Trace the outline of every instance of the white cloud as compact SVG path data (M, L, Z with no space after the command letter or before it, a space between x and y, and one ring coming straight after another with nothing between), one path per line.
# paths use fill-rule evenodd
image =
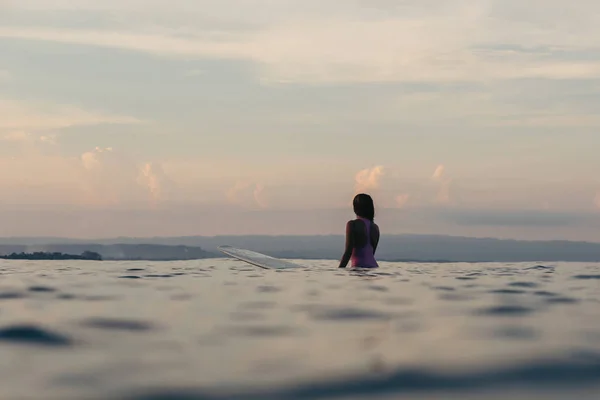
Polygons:
M434 172L432 176L432 179L436 180L440 180L444 177L445 171L445 166L440 164L441 165L438 165Z
M55 204L89 206L134 206L139 208L158 205L170 200L177 188L175 184L163 170L160 162L140 162L130 155L109 147L105 148L99 147L76 156L61 155L56 152L22 151L15 155L4 157L0 156L0 186L7 190L0 191L0 203L11 202L18 204Z
M439 185L435 197L434 202L440 204L447 204L451 202L451 187L453 182L452 178L447 177L446 168L443 164L439 164L436 168L432 176L432 180L434 180Z
M355 176L355 193L367 192L379 189L382 178L385 172L384 166L374 166L374 167L361 170Z
M98 147L94 150L83 153L80 157L81 172L80 180L86 196L85 204L106 205L141 204L156 205L167 198L173 188L172 182L162 169L162 165L157 162L139 162L129 156L110 147L106 148Z
M155 162L147 162L140 169L140 174L138 181L141 185L147 188L151 199L152 203L156 204L160 202L169 200L169 195L171 195L174 189L174 183L165 172L161 163Z

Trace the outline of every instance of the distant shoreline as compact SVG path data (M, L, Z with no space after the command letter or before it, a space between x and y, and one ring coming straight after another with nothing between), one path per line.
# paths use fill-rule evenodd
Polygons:
M79 255L60 253L62 252L42 252L24 253L26 252L16 253L14 252L8 255L0 255L0 259L13 260L79 260L102 261L102 257L99 253L88 251L86 251Z
M251 236L240 236L204 237L200 236L161 238L146 240L131 238L118 238L96 242L89 242L76 240L63 242L54 238L0 239L0 254L10 254L3 259L83 259L78 254L88 251L98 253L104 261L185 261L223 258L218 249L225 244L254 251L282 259L313 260L338 260L343 250L344 236L309 236L301 237L279 236ZM520 262L542 263L555 262L600 262L600 243L559 241L523 241L442 236L404 235L386 235L381 242L376 255L378 261L387 262L422 263L438 263L443 264L461 262L465 263ZM43 253L63 253L59 256L30 255L34 252Z

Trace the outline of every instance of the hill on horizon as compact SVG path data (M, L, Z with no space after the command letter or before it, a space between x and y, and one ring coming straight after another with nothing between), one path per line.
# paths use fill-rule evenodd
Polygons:
M339 259L343 251L344 239L343 235L281 236L253 235L249 236L232 235L211 237L203 236L163 237L145 238L112 238L95 240L63 238L0 238L0 253L17 251L55 251L68 252L88 250L98 252L106 259L146 259L153 260L186 259L221 257L216 247L225 244L257 251L281 258L314 259ZM563 261L600 262L600 243L559 240L547 241L527 241L507 239L478 238L438 235L385 235L382 239L376 255L379 260L396 261L401 260L422 261L475 262L516 262L523 261L540 262Z

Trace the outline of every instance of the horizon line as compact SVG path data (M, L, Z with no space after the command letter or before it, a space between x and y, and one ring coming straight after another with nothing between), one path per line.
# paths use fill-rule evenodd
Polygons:
M81 238L62 236L0 236L0 241L36 239L41 240L66 240L84 242L89 243L105 241L113 241L121 239L136 240L177 239L192 238L203 238L207 239L253 237L275 238L338 237L343 237L345 234L285 234L281 235L265 234L231 234L209 235L185 235L163 236L119 236L88 238ZM483 240L508 241L517 242L553 243L558 242L573 243L600 244L600 241L559 239L528 239L500 238L485 236L474 236L439 234L424 234L420 233L416 234L408 233L394 233L384 235L387 237L398 237L402 236L423 237L436 237L462 239Z

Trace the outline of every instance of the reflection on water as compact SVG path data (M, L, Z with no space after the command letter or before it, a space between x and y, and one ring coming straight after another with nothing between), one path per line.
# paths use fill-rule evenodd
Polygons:
M484 399L595 399L600 397L600 265L565 263L542 265L381 263L379 270L339 270L335 261L308 261L306 270L268 271L228 259L160 263L156 262L0 261L0 398L70 399L107 398L140 400L161 399Z

